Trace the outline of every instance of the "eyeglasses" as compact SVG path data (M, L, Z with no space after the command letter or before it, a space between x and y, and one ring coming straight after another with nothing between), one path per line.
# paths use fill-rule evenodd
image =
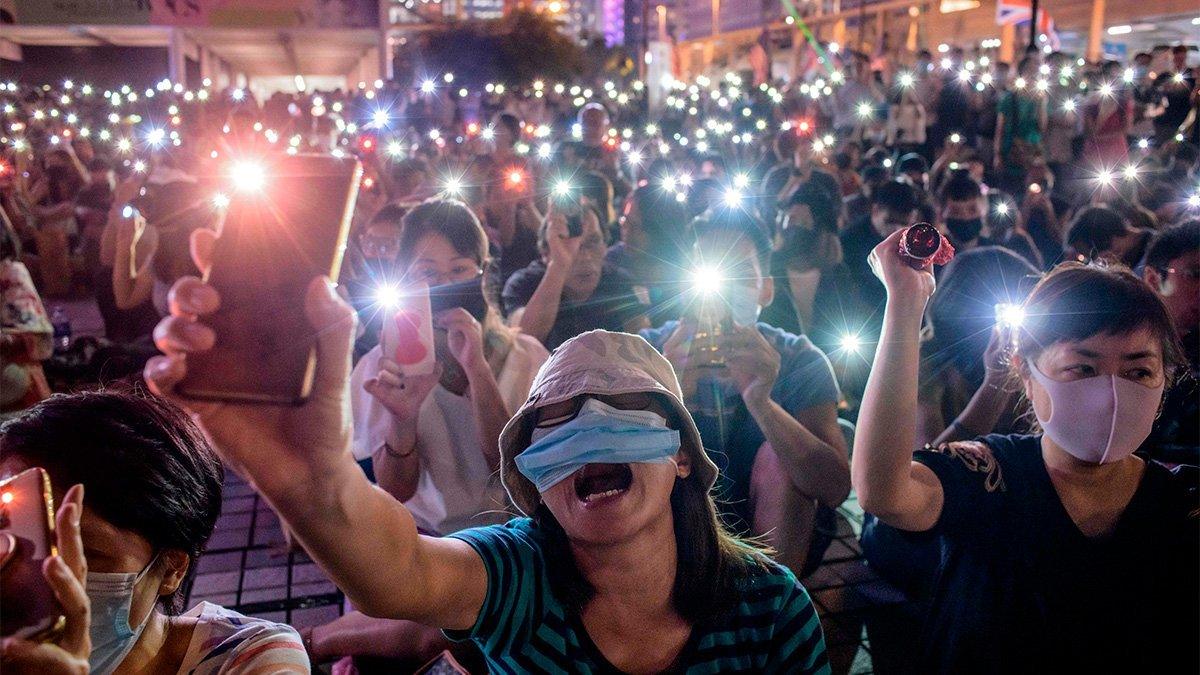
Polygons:
M399 244L399 237L361 237L360 242L363 253L368 257L389 257L393 256L398 252Z
M1159 269L1164 275L1168 275L1172 273L1178 274L1192 281L1200 281L1200 267L1178 268L1169 267L1159 268Z

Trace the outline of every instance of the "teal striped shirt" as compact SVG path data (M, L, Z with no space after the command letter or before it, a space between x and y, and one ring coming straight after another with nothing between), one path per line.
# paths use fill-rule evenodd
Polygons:
M570 672L585 675L621 672L611 665L589 638L580 618L567 610L553 594L546 566L544 533L527 518L517 518L506 524L465 530L449 535L470 544L482 558L488 575L488 591L474 627L464 631L445 631L449 639L474 641L481 649L492 673ZM739 583L743 594L734 611L698 623L670 672L692 675L743 672L766 673L818 673L826 675L830 672L821 626L808 594L790 571L773 564L768 568L752 568Z

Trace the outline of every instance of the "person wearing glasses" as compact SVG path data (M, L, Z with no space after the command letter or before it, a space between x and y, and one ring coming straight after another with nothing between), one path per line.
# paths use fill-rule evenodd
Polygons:
M1200 220L1192 220L1161 230L1148 247L1142 266L1142 277L1164 302L1180 335L1184 350L1186 372L1173 389L1166 393L1162 411L1156 422L1151 437L1156 442L1146 444L1146 448L1154 450L1150 457L1164 462L1200 465L1200 429L1197 424L1200 414Z
M649 327L646 317L648 297L640 297L627 276L605 263L607 244L598 214L591 200L581 197L580 232L573 236L566 215L552 207L540 229L538 246L542 257L511 276L505 285L502 298L509 324L520 328L523 333L536 338L551 350L570 338L592 329L634 332Z

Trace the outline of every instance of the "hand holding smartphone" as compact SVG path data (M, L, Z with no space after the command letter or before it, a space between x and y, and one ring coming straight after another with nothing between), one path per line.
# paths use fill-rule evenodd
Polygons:
M291 155L260 164L243 161L233 163L228 184L230 199L204 280L221 295L220 307L205 320L215 333L213 349L190 356L186 375L176 388L180 394L188 398L295 406L304 403L311 392L316 366L316 334L304 312L306 290L315 276L337 279L362 175L362 166L356 159L319 155Z
M0 571L0 637L33 640L46 640L55 636L65 626L65 616L53 590L43 574L43 565L46 559L57 554L55 542L53 498L48 477L41 468L32 468L0 483L0 533L9 535L12 547Z

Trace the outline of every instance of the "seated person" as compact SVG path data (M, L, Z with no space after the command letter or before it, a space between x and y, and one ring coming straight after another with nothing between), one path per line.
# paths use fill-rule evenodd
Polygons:
M1142 277L1164 302L1181 336L1186 362L1176 384L1166 395L1162 412L1156 420L1150 443L1144 447L1155 452L1149 457L1165 462L1199 465L1200 461L1200 380L1200 220L1194 220L1159 231L1149 246L1142 265Z
M355 352L356 360L378 344L383 315L379 310L379 296L380 288L396 283L401 277L400 271L396 269L402 219L410 205L394 203L384 206L371 217L355 238L357 246L352 246L346 258L346 266L351 274L344 274L341 286L344 290L350 303L358 310L361 333L356 341Z
M280 508L308 551L365 614L443 627L449 637L478 645L493 672L723 672L737 670L810 674L830 672L822 629L811 600L794 575L731 534L720 524L711 493L718 472L702 445L670 364L640 337L596 330L564 342L541 368L527 400L500 435L501 479L515 506L528 516L439 538L420 535L406 508L370 484L350 458L347 372L354 313L338 296L327 278L314 277L305 300L305 311L318 337L315 389L306 405L264 413L252 405L197 406L195 413L228 461L244 468L255 486ZM187 354L202 353L215 337L203 321L221 300L213 289L194 279L176 284L177 314L158 327L167 354L146 367L150 386L166 397L187 373Z
M1016 227L1008 229L1003 240L994 240L985 233L988 223L988 202L979 184L962 170L954 171L938 193L938 225L958 253L964 253L975 248L994 245L1001 245L1022 256L1032 264L1040 267L1040 257L1033 242L1024 231Z
M507 521L507 502L495 476L499 459L496 440L512 412L526 399L531 381L548 354L538 341L502 324L496 311L483 299L482 270L486 265L487 238L473 214L460 201L430 200L412 209L402 220L402 231L395 253L401 277L429 284L432 296L442 285L475 280L479 285L479 306L488 308L478 318L460 306L434 315L435 373L405 377L396 361L377 345L358 362L351 375L351 398L354 427L352 449L357 459L371 458L378 485L404 503L423 532L444 535L470 526Z
M592 329L635 331L647 325L645 300L635 294L631 280L603 263L606 250L605 238L595 211L585 201L582 210L580 236L570 237L566 218L560 210L550 209L539 231L539 248L542 258L512 275L505 285L502 298L509 324L520 328L522 332L540 340L550 351L569 338Z
M1068 227L1066 239L1068 258L1081 262L1099 258L1133 267L1140 262L1153 235L1152 231L1132 227L1117 211L1105 206L1090 206L1078 212Z
M5 672L64 673L68 672L181 674L242 672L310 673L310 666L298 634L289 626L249 617L204 601L181 615L183 597L220 512L224 469L203 435L183 411L159 398L108 391L53 396L0 429L0 475L11 475L35 466L48 472L58 509L58 561L47 566L47 578L63 603L68 625L56 643L36 649L28 642L6 640L0 660ZM20 599L5 597L6 605Z
M1009 433L1028 430L1028 424L1021 424L1022 410L1017 409L1016 390L1008 387L1008 357L1013 336L1012 327L997 324L995 307L999 304L1019 305L1039 272L1023 258L1002 247L984 246L959 254L944 268L939 280L939 292L934 295L926 311L926 329L922 337L917 439L920 446L970 439L989 433Z
M1037 435L991 435L916 452L919 343L922 310L936 287L931 272L908 267L897 252L898 233L876 247L872 260L889 290L884 331L860 414L853 455L855 488L864 510L897 529L939 535L945 545L921 644L916 647L917 673L1078 672L1194 672L1200 667L1197 650L1200 550L1196 477L1135 455L1146 440L1181 352L1169 312L1147 285L1124 268L1063 263L1042 279L1029 294L1012 364L1043 432ZM1154 570L1131 576L1130 570Z
M712 449L722 466L718 494L726 519L739 531L763 537L778 553L778 559L801 578L818 564L829 541L827 530L835 508L846 498L849 487L848 461L844 437L837 421L839 393L827 358L805 338L757 321L760 307L771 302L774 281L762 271L769 269L770 247L753 217L740 210L724 208L695 221L697 268L718 264L723 286L709 295L683 295L684 317L641 334L668 357L680 377L688 408L695 419L706 448ZM713 327L722 323L733 328L729 334L712 337ZM722 367L712 367L714 357L722 360ZM715 339L715 353L704 346Z
M619 221L621 240L609 247L604 263L627 278L636 281L635 292L653 308L660 307L672 294L671 282L678 278L680 262L689 248L684 224L687 220L685 206L676 200L673 195L658 185L642 184L633 191L625 201L624 212ZM664 317L651 316L651 323Z

